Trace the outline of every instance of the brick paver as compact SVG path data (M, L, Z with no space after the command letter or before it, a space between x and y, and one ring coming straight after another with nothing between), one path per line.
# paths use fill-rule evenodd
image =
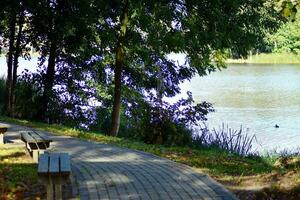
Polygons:
M206 175L196 172L193 168L162 158L143 152L117 147L110 145L87 141L64 136L55 136L49 133L40 131L42 134L49 135L53 140L50 151L66 152L70 154L72 161L72 182L74 195L78 195L83 200L111 199L116 200L135 200L139 199L146 200L160 200L177 199L186 200L190 199L203 200L227 200L238 199L220 184L216 182ZM11 125L6 136L10 141L11 145L23 145L17 139L19 130L29 129L27 128L15 125Z

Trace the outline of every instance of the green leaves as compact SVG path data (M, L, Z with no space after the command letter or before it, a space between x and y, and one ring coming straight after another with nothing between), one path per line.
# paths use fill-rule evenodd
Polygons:
M300 7L300 1L298 0L277 0L276 10L281 13L284 17L291 19L293 21L295 18L297 11Z
M293 53L300 54L300 14L298 13L297 13L293 22L290 21L282 25L281 26L276 33L272 34L269 35L266 40L272 49L273 52L286 53Z

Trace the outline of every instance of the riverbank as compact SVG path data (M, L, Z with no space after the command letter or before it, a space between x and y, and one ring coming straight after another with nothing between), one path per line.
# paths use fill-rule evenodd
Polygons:
M226 62L226 63L231 64L300 64L300 55L295 54L291 53L260 53L262 54L257 54L250 56L246 59L228 59Z
M272 199L287 199L294 200L299 199L300 195L300 179L299 175L300 171L300 158L297 156L290 156L286 155L277 157L268 155L263 157L257 156L247 157L243 157L214 148L186 147L180 147L176 146L168 147L160 145L152 145L129 139L106 136L102 134L82 131L61 125L50 125L42 123L4 117L0 117L0 121L13 123L51 132L60 135L67 135L87 140L98 141L102 143L111 144L121 147L139 150L154 154L181 163L194 167L200 171L208 174L215 179L225 185L228 189L232 191L241 199L269 199L272 195Z

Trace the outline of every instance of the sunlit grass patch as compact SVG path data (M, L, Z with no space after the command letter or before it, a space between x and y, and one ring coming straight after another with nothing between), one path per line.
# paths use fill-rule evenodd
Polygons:
M43 186L42 188L38 183L37 176L37 166L26 153L24 148L15 148L11 147L7 148L1 145L0 154L0 199L10 200L27 199L25 198L34 199L40 199L44 194Z

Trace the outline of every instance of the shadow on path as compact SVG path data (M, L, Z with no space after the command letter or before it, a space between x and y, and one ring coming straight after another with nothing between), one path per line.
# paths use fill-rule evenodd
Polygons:
M73 196L79 195L81 200L88 199L94 200L99 199L151 199L156 200L181 199L185 200L190 199L202 200L200 199L213 200L220 199L229 200L237 198L221 185L206 175L197 172L191 168L157 156L143 152L117 147L110 145L86 141L65 136L54 136L49 133L42 131L41 133L50 136L53 140L50 151L55 152L65 152L70 154L72 161L72 190ZM12 126L10 130L10 134L17 134L17 131L25 129L20 126Z

